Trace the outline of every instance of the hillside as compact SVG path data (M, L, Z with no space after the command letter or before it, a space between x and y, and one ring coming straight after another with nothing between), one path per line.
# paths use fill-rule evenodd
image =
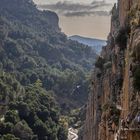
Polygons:
M140 140L140 107L140 46L140 0L118 0L118 4L113 7L112 11L111 26L111 30L108 38L107 45L103 49L95 64L95 68L93 74L91 86L92 88L87 107L86 122L85 121L84 131L82 139L85 140Z
M58 24L58 18L56 14L52 12L48 11L40 11L36 9L35 5L28 2L28 0L13 0L10 2L7 0L2 0L0 5L1 21L1 35L3 39L1 42L1 49L2 53L1 60L3 66L3 70L6 71L11 72L16 74L22 85L27 85L30 83L34 83L35 80L39 78L43 82L43 86L48 90L54 90L58 96L58 97L65 98L65 96L70 96L72 92L77 85L81 85L85 84L82 82L85 78L85 73L89 71L93 66L94 61L96 57L95 52L91 50L91 48L78 43L67 39L66 35L60 32ZM85 87L82 87L84 91ZM83 80L80 79L83 78Z
M71 36L68 38L75 41L79 41L78 42L83 44L86 45L90 46L95 50L97 54L101 54L100 53L102 49L102 47L106 45L106 41L104 40L97 39L84 37L76 35L72 36Z
M72 40L68 40L66 35L61 32L58 24L59 20L57 15L53 12L49 11L39 11L31 0L1 0L0 3L0 72L0 137L1 140L56 140L67 140L67 129L68 125L66 120L61 119L61 113L67 114L72 110L70 109L81 107L87 99L88 94L88 81L87 79L88 73L92 68L97 54L89 47Z

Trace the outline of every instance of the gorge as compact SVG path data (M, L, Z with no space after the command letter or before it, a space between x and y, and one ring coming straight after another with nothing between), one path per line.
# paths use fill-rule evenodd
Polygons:
M110 32L106 44L104 40L91 39L73 35L74 39L70 38L62 32L59 26L59 17L55 12L47 10L39 10L37 6L32 0L0 0L0 140L88 140L140 140L140 0L118 0L111 11L111 23ZM95 41L97 45L90 47L90 41ZM95 0L92 4L92 10L94 10L94 3L99 2ZM105 45L98 48L98 43ZM98 54L102 47L101 55ZM105 1L101 1L103 5ZM81 39L84 40L81 44ZM91 91L89 92L89 86Z

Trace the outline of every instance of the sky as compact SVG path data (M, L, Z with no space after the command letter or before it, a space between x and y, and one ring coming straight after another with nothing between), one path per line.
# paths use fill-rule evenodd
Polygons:
M78 35L86 37L102 39L106 39L110 29L110 11L113 5L116 1L117 0L34 0L34 1L41 9L45 9L49 10L54 11L58 14L59 18L59 23L60 27L65 34L69 36L76 35Z

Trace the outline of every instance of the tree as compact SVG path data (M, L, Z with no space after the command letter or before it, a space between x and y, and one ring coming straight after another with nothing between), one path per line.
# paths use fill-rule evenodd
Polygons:
M25 121L21 121L17 123L14 128L14 132L15 136L19 137L21 140L32 140L33 134L32 130Z
M19 120L19 116L17 111L15 110L10 110L6 113L5 118L5 122L10 122L14 124L16 124Z
M20 139L15 137L14 135L10 134L5 134L7 135L3 135L1 139L2 140L20 140Z

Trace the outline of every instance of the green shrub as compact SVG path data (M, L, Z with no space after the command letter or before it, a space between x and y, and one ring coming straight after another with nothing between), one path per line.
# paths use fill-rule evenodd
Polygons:
M5 122L1 122L0 125L0 135L4 135L10 133L12 133L13 132L14 124L9 122L3 123Z
M134 75L134 80L133 85L134 83L134 88L139 91L140 91L140 67L139 67L135 70Z
M11 134L7 134L5 135L0 139L3 140L20 140L20 139L15 137L15 136Z
M14 124L18 122L19 120L18 112L14 110L11 110L7 112L5 116L5 120L6 122L10 122Z
M115 43L119 45L118 46L123 50L127 47L127 40L130 30L130 28L128 27L124 27L126 28L121 28L118 32L117 36L115 38Z
M105 69L108 69L112 67L112 63L109 61L105 63L104 66Z
M104 62L105 64L105 59L99 56L95 64L95 68L96 67L102 70L103 68Z
M137 3L134 5L133 6L130 10L128 14L128 16L130 20L131 29L132 28L136 28L140 26L140 11L139 13L140 9L140 7Z
M140 61L140 52L139 54L140 50L140 43L139 43L135 46L134 50L133 55L136 61Z

